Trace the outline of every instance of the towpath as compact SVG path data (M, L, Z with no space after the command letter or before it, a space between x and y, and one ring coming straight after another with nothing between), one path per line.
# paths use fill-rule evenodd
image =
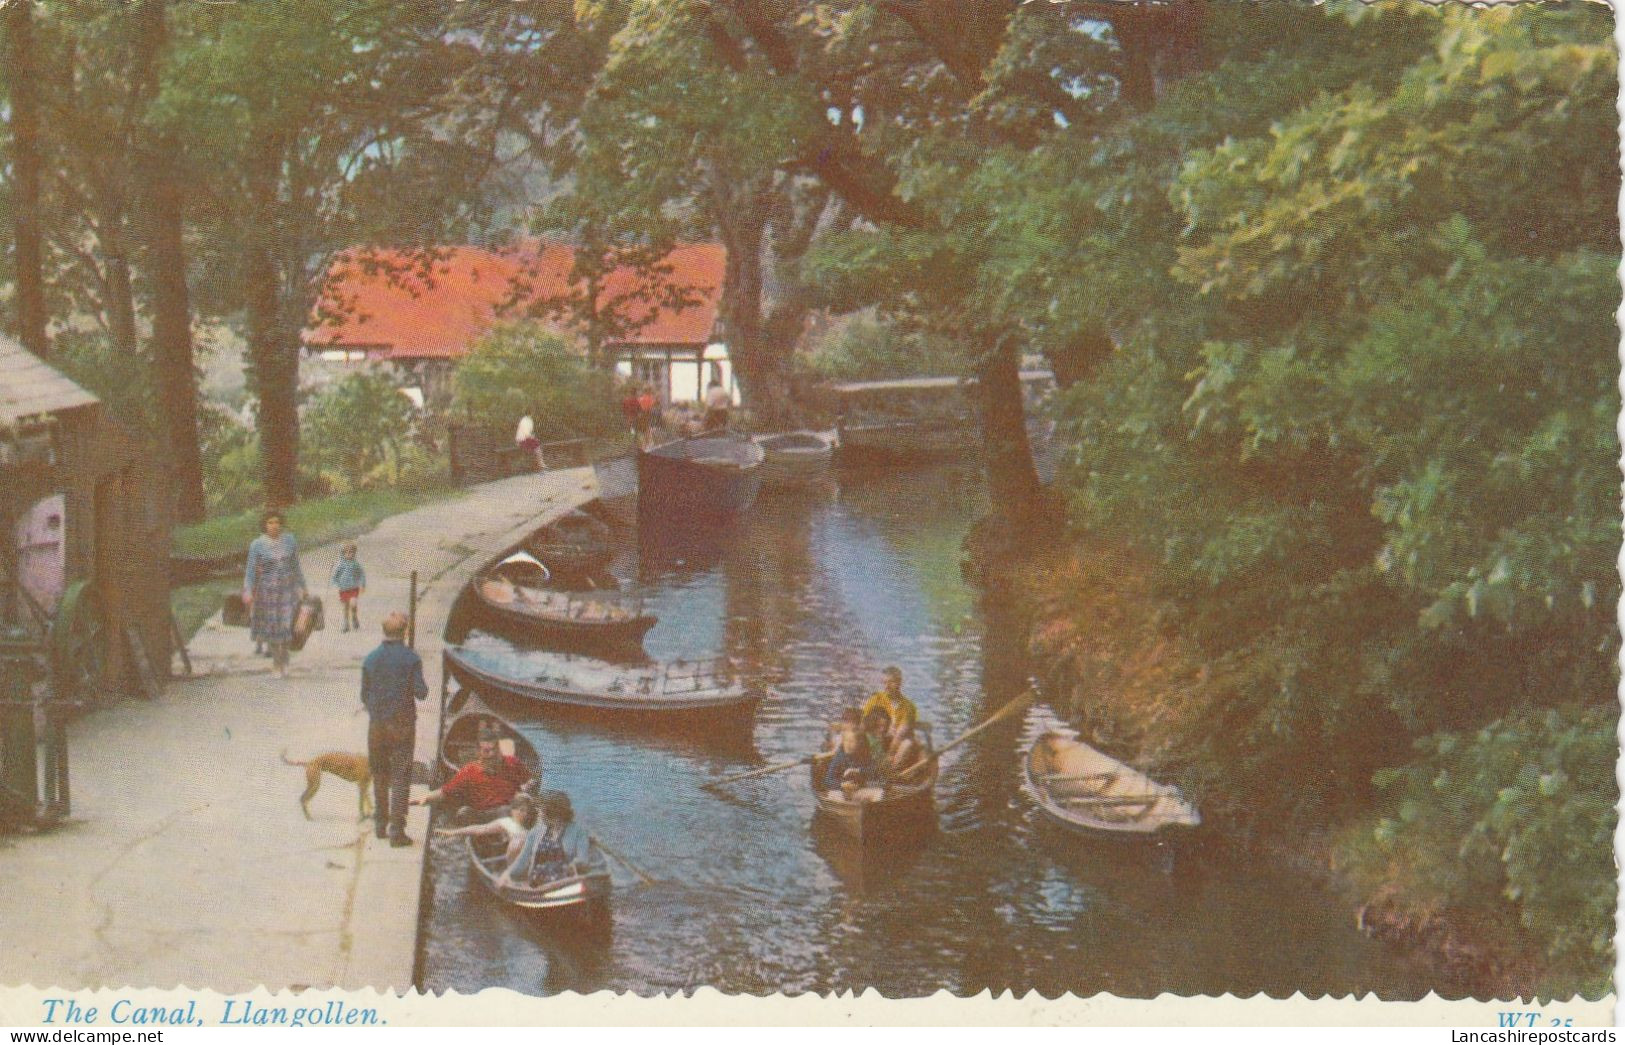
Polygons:
M230 992L261 986L407 989L412 985L427 813L418 807L407 825L415 847L393 850L358 819L356 787L327 775L306 821L298 804L304 773L280 761L282 750L297 760L330 750L365 752L366 721L358 700L359 662L378 640L383 613L407 607L411 571L420 574L416 647L424 659L431 695L420 713L416 758L429 766L438 732L441 634L457 592L475 570L538 526L597 495L591 468L522 476L483 485L386 520L356 542L368 579L359 633L339 631L336 594L328 583L338 548L307 549L302 563L313 592L324 597L330 622L293 661L290 679L278 679L253 651L246 631L209 621L190 644L197 677L174 680L156 702L127 701L80 718L69 728L73 817L56 831L0 839L7 886L0 893L0 982L48 987L198 987Z

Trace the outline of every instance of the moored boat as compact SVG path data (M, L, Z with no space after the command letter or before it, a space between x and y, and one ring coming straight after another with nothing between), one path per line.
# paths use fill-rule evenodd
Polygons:
M747 439L724 434L680 438L639 453L637 459L638 510L640 519L668 523L725 521L750 508L759 493L765 450Z
M552 571L561 572L588 573L602 569L614 556L613 533L607 524L578 509L567 513L538 531L525 541L525 547Z
M449 699L446 709L447 723L441 740L440 761L442 770L449 777L478 756L478 743L482 733L495 733L503 754L518 758L536 780L540 776L540 757L533 744L507 720L497 714L470 689L461 689Z
M810 767L810 780L819 815L837 832L849 840L866 845L881 839L931 826L935 821L934 788L939 769L937 754L930 750L930 734L922 729L920 733L926 744L928 753L922 763L902 780L850 790L824 787L824 769L830 756L826 753L815 756Z
M587 907L607 901L612 891L612 879L607 867L600 862L586 873L543 882L529 883L513 881L501 883L501 875L506 865L506 845L502 840L470 837L467 842L471 868L486 888L500 900L519 909L535 912Z
M1026 778L1039 807L1048 819L1075 833L1097 837L1148 838L1169 830L1196 828L1202 822L1198 811L1175 787L1155 781L1142 772L1074 738L1051 731L1037 738L1026 759Z
M725 659L629 666L568 654L530 652L523 655L501 650L464 646L448 646L444 652L449 670L463 683L550 710L589 711L633 716L747 712L761 699L746 689Z
M470 836L466 840L471 869L487 890L507 904L525 911L549 911L602 906L612 892L612 880L607 867L600 860L585 873L542 882L500 881L506 865L506 842L500 838ZM539 779L540 761L538 752L523 734L494 712L469 689L454 694L446 708L451 717L442 740L440 755L442 769L451 774L477 756L480 735L496 734L502 753L519 758L535 779Z
M763 485L779 487L797 487L815 484L828 475L835 448L834 432L824 433L803 430L773 435L758 436L753 440L764 450L764 459L761 471Z
M500 630L516 637L585 646L636 646L658 619L644 612L641 603L612 592L575 593L552 590L523 581L519 568L530 566L535 577L547 576L526 553L518 553L477 576L471 586L481 612Z

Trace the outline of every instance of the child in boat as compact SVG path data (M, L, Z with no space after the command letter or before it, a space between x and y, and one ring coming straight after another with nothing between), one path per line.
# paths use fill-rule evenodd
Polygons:
M342 548L340 557L333 570L332 583L337 588L343 621L342 632L348 632L353 628L359 631L358 599L366 584L365 573L357 558L357 544L348 541Z
M538 819L536 802L532 795L523 790L515 795L510 805L511 814L485 824L478 824L457 828L443 828L435 830L437 835L448 837L501 837L506 838L505 867L511 865L522 849L527 835Z
M527 834L521 850L498 881L497 885L511 885L516 881L536 885L586 873L598 866L588 832L574 820L572 803L566 793L558 791L546 791L540 797L540 818Z

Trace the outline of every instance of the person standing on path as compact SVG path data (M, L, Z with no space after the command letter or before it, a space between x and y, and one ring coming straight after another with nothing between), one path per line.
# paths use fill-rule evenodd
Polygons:
M366 579L365 572L357 558L357 545L352 541L343 546L340 557L333 570L332 583L337 589L342 614L344 618L342 631L348 633L351 629L360 630L358 606L359 597L365 591Z
M297 542L291 533L285 532L283 515L271 510L262 519L263 533L249 545L242 595L245 606L249 607L251 635L258 647L266 647L277 673L285 679L288 675L289 648L295 614L307 588L300 564Z
M405 832L416 725L416 703L425 699L428 693L421 658L403 643L408 621L402 613L390 612L382 622L384 641L366 657L362 665L361 700L369 715L368 752L374 791L375 836L388 839L393 847L411 846L412 841Z

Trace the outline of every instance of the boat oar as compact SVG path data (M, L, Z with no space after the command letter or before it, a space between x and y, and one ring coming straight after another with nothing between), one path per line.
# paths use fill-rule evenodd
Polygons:
M905 779L928 764L931 758L940 756L969 740L1022 708L1037 695L1036 686L1029 686L1025 691L982 722L933 752L929 752L925 758L895 776L899 779Z
M814 756L805 756L795 760L771 765L742 773L732 775L702 784L702 789L712 789L726 784L779 772L809 764L814 761Z
M608 845L599 837L595 835L590 835L591 842L608 855L620 863L647 885L657 884L658 880L646 873L617 851Z

